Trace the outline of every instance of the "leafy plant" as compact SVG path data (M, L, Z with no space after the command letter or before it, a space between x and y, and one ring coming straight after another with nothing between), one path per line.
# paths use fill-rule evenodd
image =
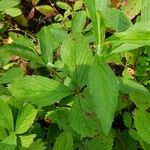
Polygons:
M58 13L53 20L61 19L56 23L42 27L38 33L33 36L29 33L24 35L19 32L7 32L11 42L4 44L0 47L1 75L0 73L0 148L14 150L77 150L134 150L141 149L148 150L150 147L150 117L149 110L150 106L149 65L150 27L149 12L150 4L148 0L141 1L132 9L136 1L128 1L90 0L79 0L73 3L57 1L55 5L60 9L64 10L64 16ZM40 1L32 1L32 6L44 15L50 7L45 4L40 5ZM66 27L65 21L68 22ZM134 17L138 14L138 18Z

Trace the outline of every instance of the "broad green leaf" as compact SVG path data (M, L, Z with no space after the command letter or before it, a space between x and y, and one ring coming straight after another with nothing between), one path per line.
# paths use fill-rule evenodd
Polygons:
M44 15L48 15L52 13L54 13L54 11L53 7L52 7L49 5L42 5L34 7L41 13Z
M114 74L107 64L104 61L104 60L98 57L96 57L94 62L91 68L89 76L89 81L88 85L90 93L92 97L93 106L97 115L97 116L100 120L102 129L105 134L108 135L109 132L111 127L114 116L115 111L117 106L118 86L117 80Z
M56 140L53 150L73 150L73 139L71 133L66 131L67 132L63 132Z
M104 15L106 18L106 25L109 29L119 31L117 32L122 32L127 30L128 28L132 26L132 23L131 22L123 12L118 9L107 9L107 11L105 11Z
M0 128L0 141L6 138L8 135L5 128L1 127Z
M142 0L128 0L128 1L127 5L123 5L121 8L121 11L125 13L129 18L129 19L133 19L136 15L140 13L142 6Z
M9 70L1 77L0 78L0 84L6 84L14 81L15 79L23 76L23 69L19 68L13 68Z
M4 140L0 142L0 149L3 150L16 150L17 144L17 138L14 133L10 133L9 137L5 138Z
M87 142L85 146L86 150L112 150L113 142L113 140L109 137L104 136L100 135L102 136L98 136L94 138Z
M97 12L96 9L96 5L95 0L91 1L92 0L84 0L86 6L90 14L92 22L94 32L97 46L97 54L101 55L102 51L102 45L105 38L105 27L106 27L105 23L105 19L103 13L100 11Z
M99 121L96 117L96 115L92 107L91 102L91 97L82 98L82 96L77 96L79 97L75 97L74 102L70 111L70 125L73 129L75 131L83 137L92 137L100 133L100 125L99 127L100 122Z
M83 29L85 25L86 21L86 12L84 11L80 11L78 12L73 16L71 29L73 33L78 32L82 32Z
M65 86L54 80L51 80L47 78L39 76L30 76L32 77L28 77L17 79L9 86L9 89L13 96L21 100L28 102L30 102L39 106L43 106L50 105L58 101L67 96L72 94L72 90L69 88Z
M9 8L5 10L5 13L10 16L13 17L14 17L18 16L22 14L21 10L18 8Z
M72 10L72 9L70 5L64 2L58 1L57 3L56 1L56 5L60 8L66 10Z
M39 42L40 44L41 54L46 63L50 63L48 62L52 63L53 59L53 55L54 43L54 39L52 34L49 29L50 28L45 27L44 26L38 34Z
M150 137L150 125L149 127L150 121L150 114L148 112L139 110L136 110L134 113L134 120L135 126L137 130L137 132L143 140L149 144L150 144L150 139L149 141Z
M12 113L10 108L6 103L1 100L0 101L0 126L4 128L6 128L10 131L13 131L14 129L13 118Z
M36 136L35 134L31 134L31 135L24 136L20 136L20 139L22 147L28 148L28 147L32 144L33 140Z
M22 35L18 33L10 32L9 35L10 37L13 41L13 43L23 46L27 47L31 49L31 51L35 51L35 46L32 41L31 39L30 39L26 36Z
M141 17L141 21L150 21L150 10L149 12L150 5L150 1L148 0L142 0L142 4Z
M46 65L44 61L42 60L41 56L39 56L30 49L27 47L20 45L12 43L13 44L2 46L0 49L6 52L7 53L12 54L10 55L15 55L31 60L34 62L36 62L36 63L41 65L44 66Z
M93 60L92 53L91 49L90 49L86 40L83 35L82 35L78 33L73 36L73 39L71 36L64 41L62 46L61 49L61 57L63 61L67 66L69 71L70 71L70 75L72 79L72 81L75 87L80 88L82 88L87 82L89 69L91 64Z
M0 11L4 11L9 8L11 8L19 4L19 1L17 0L10 0L12 1L8 0L1 0L0 3Z
M21 134L27 131L31 126L36 116L37 112L37 111L34 107L29 104L27 105L26 105L23 107L22 108L19 112L18 116L17 117L15 128L15 133L17 134Z

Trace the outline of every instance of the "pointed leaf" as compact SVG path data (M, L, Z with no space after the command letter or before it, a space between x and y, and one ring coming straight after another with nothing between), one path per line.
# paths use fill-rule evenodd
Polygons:
M16 79L14 83L12 83L9 87L9 89L13 96L21 100L28 102L30 102L39 106L43 106L50 105L63 98L72 94L72 90L69 88L65 86L54 80L51 80L47 78L39 76L31 76L33 77L28 77L17 79Z
M118 86L117 80L114 74L107 64L105 63L103 59L101 59L98 57L96 57L94 62L90 71L89 78L89 82L88 86L92 97L93 106L96 112L98 118L100 119L102 128L105 134L108 135L109 132L111 127L114 116L115 111L117 106Z

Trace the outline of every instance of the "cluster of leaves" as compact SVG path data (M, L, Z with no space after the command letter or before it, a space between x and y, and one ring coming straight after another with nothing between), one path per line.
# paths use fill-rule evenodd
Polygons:
M6 0L0 0L1 24L1 32L2 40L0 50L0 149L9 150L121 150L137 150L139 149L150 150L150 115L149 111L150 105L150 30L150 4L149 0L97 0L57 1L50 3L42 3L42 0L29 0L25 2L32 5L27 17L24 15L22 1L14 0L10 1ZM23 19L27 23L35 17L38 10L44 17L53 19L51 25L41 27L38 33L31 33L23 30L24 28ZM19 27L12 27L11 24L5 26L7 17L10 17ZM7 40L2 38L7 36Z

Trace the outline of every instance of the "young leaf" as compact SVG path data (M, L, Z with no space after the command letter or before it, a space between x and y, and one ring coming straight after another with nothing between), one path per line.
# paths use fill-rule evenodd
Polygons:
M39 76L31 76L33 77L28 77L17 79L9 86L9 89L13 96L21 100L28 102L30 102L39 106L43 106L50 105L63 98L72 94L72 90L69 88L65 86L54 80L51 80L47 78Z
M150 120L150 114L148 112L140 110L136 110L134 113L134 120L135 126L137 130L137 132L143 140L149 144L150 144L150 139L149 141L150 137L150 126L149 128Z
M108 135L109 132L111 127L114 116L115 111L117 106L118 86L117 80L114 74L107 64L105 63L103 59L101 59L98 57L96 57L94 62L91 68L89 76L89 81L88 85L90 93L92 97L93 106L96 112L97 116L100 120L102 129L105 134Z
M63 132L56 140L53 150L63 150L61 149L66 150L73 150L73 141L71 133L66 131L67 132Z
M38 32L38 36L40 44L41 54L46 63L50 63L48 62L52 63L53 59L53 54L54 44L54 40L53 36L48 27L43 27L39 33Z
M6 9L5 12L6 14L12 17L14 17L18 16L22 14L21 10L18 8L8 8L10 9Z
M17 117L15 128L15 133L17 134L21 134L27 131L31 126L36 116L37 112L37 111L34 107L29 104L27 105L26 105L23 107L22 108L19 112L18 116Z
M32 135L24 136L20 136L20 139L22 147L28 148L31 144L32 144L33 140L36 136L35 134L30 134Z
M78 32L80 32L81 33L85 25L86 21L86 12L84 11L80 11L76 13L73 17L72 21L71 30L73 33Z
M77 33L72 37L68 38L64 41L62 46L61 49L61 57L63 61L67 66L69 71L70 71L70 75L72 79L73 83L76 88L82 88L87 82L88 74L90 65L92 62L93 61L92 52L89 48L88 44L86 40L82 34Z
M56 1L56 5L60 8L66 10L72 10L71 6L68 4L67 3L58 1L57 3Z
M48 5L42 5L34 7L41 13L44 15L48 15L52 13L54 13L54 11L53 7L52 7Z
M79 97L75 97L74 102L70 111L70 125L73 129L75 131L83 137L92 137L100 133L100 125L99 127L100 122L99 121L96 117L96 115L92 107L91 102L91 97L82 98L81 96L77 96Z
M6 103L1 100L0 101L0 126L4 128L6 128L10 131L13 131L14 129L13 118L12 113L10 108Z

